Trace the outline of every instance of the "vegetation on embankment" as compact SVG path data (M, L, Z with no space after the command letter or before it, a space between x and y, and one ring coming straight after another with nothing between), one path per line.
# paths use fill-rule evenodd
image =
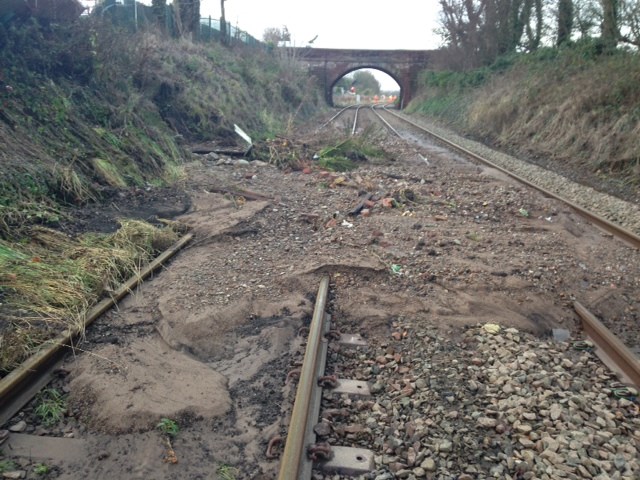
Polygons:
M62 329L78 327L91 306L176 238L174 231L122 219L120 231L110 234L85 234L74 238L53 229L65 226L65 214L71 207L110 198L114 192L144 186L144 191L169 184L182 176L181 164L190 157L189 144L213 141L223 144L235 142L234 122L257 139L281 133L295 122L315 112L322 101L320 89L311 88L309 76L282 52L255 48L225 47L217 43L197 44L147 31L134 34L88 17L74 23L42 25L33 19L0 25L0 246L0 378Z
M464 72L426 71L422 74L419 94L407 111L435 117L456 130L528 156L544 158L553 163L570 165L573 170L617 176L626 184L640 184L640 57L637 53L621 50L606 54L600 53L597 42L587 42L560 48L545 48L529 54L516 54L500 58L490 66Z
M98 197L103 189L166 183L177 176L188 143L232 138L234 122L255 136L274 134L286 128L288 122L312 112L321 99L309 85L308 75L293 66L292 61L258 47L228 48L216 43L199 44L165 37L148 31L134 34L90 18L83 18L70 25L41 25L34 19L0 26L0 162L3 174L0 178L0 236L6 236L10 228L30 219L56 223L56 203L84 203Z

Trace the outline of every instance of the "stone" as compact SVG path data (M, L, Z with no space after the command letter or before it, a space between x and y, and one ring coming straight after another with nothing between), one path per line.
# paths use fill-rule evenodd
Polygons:
M325 437L330 435L332 431L331 425L327 422L326 421L322 421L315 425L313 429L314 431L318 436Z
M426 476L426 471L424 468L420 467L417 467L413 469L413 473L416 478L421 478Z
M420 465L420 467L424 469L427 472L432 472L436 470L436 465L435 461L431 458L426 458Z
M16 470L14 471L6 471L2 473L2 478L7 479L21 479L26 478L26 471L22 470Z
M519 432L520 433L526 434L532 431L532 427L528 424L520 423L521 424L514 425L515 430Z
M441 441L438 445L438 451L441 452L446 453L451 452L453 445L451 441L446 439Z
M379 382L376 382L371 386L370 391L372 394L376 394L381 392L385 389L385 385L383 383Z
M16 433L20 433L25 431L27 427L27 425L26 421L22 420L8 428L10 432Z
M485 428L495 428L497 424L497 420L493 418L487 417L479 417L477 420L478 425Z
M559 419L562 413L562 408L559 404L555 403L550 406L549 411L549 417L554 421Z

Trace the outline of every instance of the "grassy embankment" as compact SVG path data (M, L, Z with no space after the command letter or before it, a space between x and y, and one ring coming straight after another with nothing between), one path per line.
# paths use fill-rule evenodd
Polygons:
M229 49L215 43L202 45L183 40L168 39L148 32L133 34L85 18L73 25L41 26L34 21L0 26L0 274L0 377L60 330L78 324L92 304L124 278L132 274L175 237L174 232L159 230L140 222L123 221L121 230L111 235L86 234L73 239L54 230L65 223L68 208L100 200L118 190L142 186L149 188L164 186L180 180L184 174L181 165L190 156L186 147L191 143L232 138L234 122L258 138L284 131L294 121L313 112L320 103L319 89L310 88L308 76L290 60L259 49Z
M637 185L640 181L640 54L622 51L606 55L598 54L595 42L560 49L550 48L531 54L501 58L492 66L467 72L446 72L424 71L421 77L421 93L408 110L434 117L461 132L484 139L517 152L568 164L574 169L617 177L623 185Z

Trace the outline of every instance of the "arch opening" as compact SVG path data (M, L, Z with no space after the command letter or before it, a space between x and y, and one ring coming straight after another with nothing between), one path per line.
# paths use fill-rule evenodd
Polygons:
M359 66L345 72L335 80L330 89L331 95L331 105L341 107L357 104L384 104L396 107L401 104L402 90L400 83L394 78L393 74L378 67Z

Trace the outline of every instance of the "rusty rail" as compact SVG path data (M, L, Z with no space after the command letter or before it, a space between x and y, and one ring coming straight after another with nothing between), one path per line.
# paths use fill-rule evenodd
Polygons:
M614 223L555 193L537 185L526 179L455 143L429 130L423 126L407 118L403 115L384 109L388 113L435 138L440 142L472 159L489 166L507 175L515 180L536 190L551 198L561 201L576 211L590 222L636 249L640 249L640 236L621 226Z
M63 348L68 347L74 349L74 340L83 333L84 329L92 323L131 291L148 276L161 266L192 240L193 234L189 233L182 238L150 263L116 290L113 295L100 301L88 314L82 326L67 330L48 342L48 344L29 358L6 376L0 380L0 426L8 420L27 403L31 400L40 388L50 381L50 371L60 356Z
M326 302L328 297L329 277L325 275L320 282L304 358L291 417L285 446L280 465L278 480L301 480L303 468L306 457L305 443L310 429L309 420L318 374L320 347L323 335Z
M583 328L588 337L593 341L600 351L597 352L605 364L612 370L626 378L627 381L633 383L636 387L640 387L640 360L605 326L590 312L579 302L574 302L574 308L583 321Z

